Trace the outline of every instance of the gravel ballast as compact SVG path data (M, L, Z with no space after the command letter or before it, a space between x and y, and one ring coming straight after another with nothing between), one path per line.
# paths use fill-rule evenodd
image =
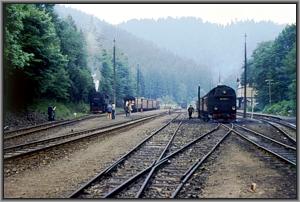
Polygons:
M68 154L63 158L51 162L45 165L38 166L33 169L28 169L8 177L4 177L4 198L65 198L68 196L82 184L90 179L103 169L111 164L111 162L115 160L132 148L153 131L161 126L173 117L175 117L175 114L158 118L152 121L143 124L143 125L132 128L128 131L100 137L96 139L86 147L81 148L81 150L77 150L72 153Z

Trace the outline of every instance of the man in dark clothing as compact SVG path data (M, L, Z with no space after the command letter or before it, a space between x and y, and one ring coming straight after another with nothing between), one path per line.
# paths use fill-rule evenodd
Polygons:
M110 104L108 104L107 109L107 117L108 119L112 119L112 105Z
M193 118L192 117L192 113L194 112L194 109L191 104L188 109L189 119Z
M55 107L49 106L48 109L48 121L54 121L55 119L55 111L56 107L54 106Z

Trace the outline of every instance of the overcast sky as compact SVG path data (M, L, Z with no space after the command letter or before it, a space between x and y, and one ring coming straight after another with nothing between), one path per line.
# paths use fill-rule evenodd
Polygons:
M201 18L205 21L226 25L226 24L236 20L243 20L252 19L256 21L269 20L279 24L290 24L296 22L296 4L64 4L67 6L78 9L86 13L94 15L100 19L113 24L118 24L131 19L138 19L153 18L151 19L165 18L169 16L176 17L191 16Z

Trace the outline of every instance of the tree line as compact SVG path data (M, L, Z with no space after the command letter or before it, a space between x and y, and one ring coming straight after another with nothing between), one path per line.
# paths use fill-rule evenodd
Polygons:
M251 57L247 62L248 67L247 76L247 82L250 86L254 86L257 91L256 97L258 104L257 106L259 110L272 113L278 113L284 115L296 115L296 40L296 25L292 24L285 27L275 40L260 43L254 51ZM271 80L270 87L271 94L269 94L269 84L268 80ZM243 74L241 78L244 78Z
M86 34L77 28L72 17L60 18L54 11L54 4L4 4L4 97L5 109L21 109L29 105L36 99L50 99L65 102L88 102L91 94L95 92L95 88L91 72L88 68L89 59L86 40ZM135 94L137 89L136 79L130 69L125 54L119 53L116 62L117 70L117 93L118 103L120 106L123 96L129 94ZM99 90L112 96L113 77L112 66L112 54L105 50L94 60L98 60L98 66L93 67L99 70L101 77Z
M56 5L55 9L59 16L64 17L68 15L72 16L77 26L84 31L87 35L86 39L88 43L89 58L88 60L91 67L101 66L101 64L95 65L94 61L101 61L95 58L100 57L98 53L104 48L107 54L112 55L113 40L116 39L116 51L119 55L123 51L123 58L129 66L130 71L134 81L133 87L137 88L137 84L140 83L140 90L133 90L137 95L153 99L163 98L163 100L171 100L178 103L185 102L189 102L195 100L197 96L197 88L200 84L202 89L207 91L211 88L210 81L214 76L210 67L202 63L198 64L190 59L182 57L173 53L167 49L161 48L156 44L138 37L117 27L100 20L95 17L71 8L58 5ZM138 79L137 67L139 67L140 82ZM198 48L202 44L196 44ZM90 69L94 74L94 69ZM97 45L97 51L94 50ZM100 74L100 81L102 77ZM120 59L118 55L117 59ZM124 58L128 57L128 60ZM115 68L118 70L118 66Z

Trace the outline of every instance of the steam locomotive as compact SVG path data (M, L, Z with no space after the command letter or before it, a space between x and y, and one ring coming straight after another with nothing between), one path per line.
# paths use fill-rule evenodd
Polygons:
M102 113L106 112L107 106L109 103L109 96L103 93L98 92L94 92L90 97L90 109L91 113Z
M218 85L218 86L214 88L204 96L198 101L197 109L200 116L204 121L209 121L210 119L214 120L230 122L228 121L234 121L236 118L236 95L235 91L231 87L224 85Z

